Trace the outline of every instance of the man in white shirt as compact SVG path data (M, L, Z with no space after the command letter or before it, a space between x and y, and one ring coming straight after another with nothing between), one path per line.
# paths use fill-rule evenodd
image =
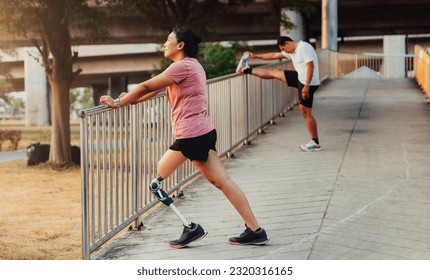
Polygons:
M306 145L300 145L301 151L321 151L321 146L318 139L317 124L315 119L312 114L313 97L320 84L319 78L318 61L316 53L313 47L308 43L303 41L295 42L290 37L280 36L277 42L280 52L257 54L250 52L246 52L242 58L237 69L238 73L252 74L264 79L277 79L285 83L289 86L298 88L299 105L301 114L304 119L311 138L311 139ZM252 58L267 60L278 60L287 58L291 60L296 71L286 70L274 70L254 68L249 67L247 59Z

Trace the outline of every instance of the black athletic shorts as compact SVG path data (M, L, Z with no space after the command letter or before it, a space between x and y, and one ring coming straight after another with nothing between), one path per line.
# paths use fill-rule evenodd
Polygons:
M215 129L203 135L197 137L181 139L177 139L169 148L169 149L182 152L183 155L192 161L194 160L201 161L207 161L210 149L216 151L216 147L215 147L217 139L217 134Z
M298 95L299 103L305 107L312 108L313 102L314 93L315 93L319 86L313 86L311 85L309 89L309 96L305 99L302 98L302 90L304 86L298 79L298 74L296 71L286 70L285 69L284 73L287 83L288 86L297 88L298 90Z

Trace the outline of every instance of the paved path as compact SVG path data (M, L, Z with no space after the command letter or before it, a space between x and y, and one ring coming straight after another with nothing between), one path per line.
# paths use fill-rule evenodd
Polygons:
M14 151L0 152L0 162L6 162L18 160L25 160L27 159L25 150L16 150L18 151Z
M308 135L297 107L283 118L277 119L276 124L267 128L264 134L255 136L251 145L242 148L236 152L237 158L224 160L225 165L234 181L238 183L245 192L261 225L265 228L272 240L265 246L232 246L227 241L229 237L241 233L244 228L242 220L220 192L201 177L184 190L185 198L176 200L176 204L186 218L202 224L209 233L207 237L185 249L171 249L168 245L169 240L177 238L183 230L181 224L171 210L163 206L144 219L144 229L140 231L127 231L111 243L92 255L92 259L152 259L213 259L217 260L242 259L293 259L297 260L316 259L430 259L430 107L412 80L373 81L361 80L334 80L323 85L316 96L314 114L317 120L323 151L314 153L306 153L298 151L298 145L308 141Z

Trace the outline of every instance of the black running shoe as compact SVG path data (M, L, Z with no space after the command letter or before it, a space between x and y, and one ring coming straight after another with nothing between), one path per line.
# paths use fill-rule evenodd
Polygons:
M270 239L267 235L264 229L261 228L254 232L249 228L245 225L246 227L245 231L238 237L233 237L229 239L229 242L234 245L263 245L267 243Z
M200 239L204 238L207 234L207 233L199 224L191 223L191 228L185 227L184 225L184 229L182 234L179 239L170 241L169 245L173 248L177 248L177 249L186 247L189 243L200 240Z

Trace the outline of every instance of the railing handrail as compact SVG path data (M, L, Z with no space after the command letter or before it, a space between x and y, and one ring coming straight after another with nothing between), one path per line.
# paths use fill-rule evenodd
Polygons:
M415 56L415 54L404 54L392 53L394 54L388 53L381 53L363 52L353 52L337 51L337 53L344 54L356 55L371 56L384 57L388 56L395 57L403 57L410 58Z

